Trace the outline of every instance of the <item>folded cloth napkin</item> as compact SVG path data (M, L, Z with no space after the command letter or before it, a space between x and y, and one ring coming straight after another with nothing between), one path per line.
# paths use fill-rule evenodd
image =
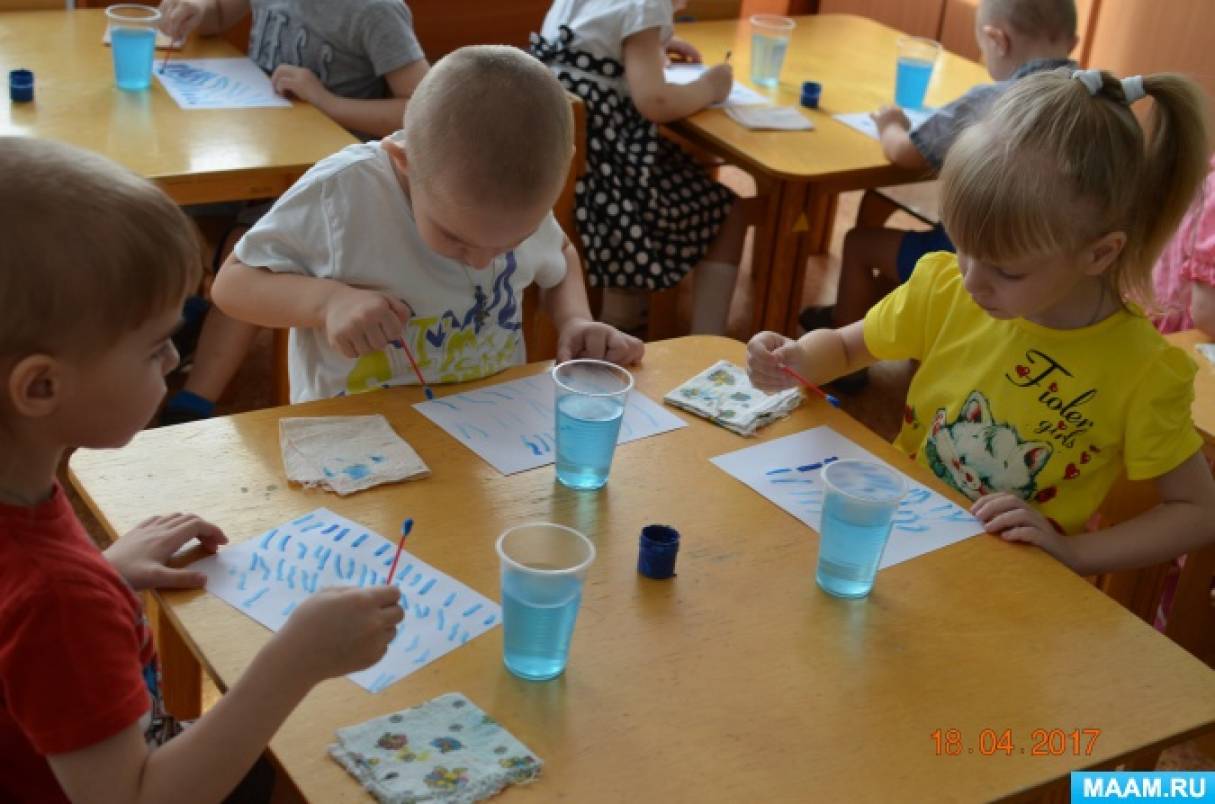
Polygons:
M758 429L788 415L801 404L802 398L800 389L792 388L769 395L753 387L744 370L728 361L722 360L674 389L664 397L664 401L673 406L699 415L727 429L744 436L753 436Z
M288 479L306 486L320 486L344 495L385 483L395 482L429 474L428 468L409 444L399 437L382 415L341 417L284 418L279 421L280 443L283 463Z
M448 802L468 804L491 797L510 784L531 783L540 773L543 763L529 749L460 693L447 693L415 707L337 730L337 743L330 745L329 753L377 799L385 804L412 804L416 802Z

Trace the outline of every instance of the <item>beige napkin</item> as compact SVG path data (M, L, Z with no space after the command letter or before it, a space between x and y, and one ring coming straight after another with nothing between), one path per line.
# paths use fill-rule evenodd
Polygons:
M282 460L288 479L306 486L319 486L343 495L380 485L429 475L429 469L409 444L399 437L382 415L341 417L283 418L279 423Z

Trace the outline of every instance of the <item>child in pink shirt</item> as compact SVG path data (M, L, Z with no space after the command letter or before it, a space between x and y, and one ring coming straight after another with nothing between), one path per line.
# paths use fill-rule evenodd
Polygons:
M1198 328L1209 338L1215 338L1215 155L1210 162L1210 170L1193 204L1156 264L1153 273L1156 304L1154 323L1162 333Z

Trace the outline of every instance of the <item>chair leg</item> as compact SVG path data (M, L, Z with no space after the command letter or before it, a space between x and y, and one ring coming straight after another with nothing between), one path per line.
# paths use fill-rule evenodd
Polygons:
M900 209L898 205L878 192L871 190L865 190L857 212L856 226L866 228L876 228L883 227L891 216Z

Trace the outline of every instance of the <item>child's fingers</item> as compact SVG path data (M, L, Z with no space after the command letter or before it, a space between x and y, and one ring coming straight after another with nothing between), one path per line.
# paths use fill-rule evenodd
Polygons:
M404 326L412 316L410 308L404 301L390 296L385 297L390 310L397 320L398 326Z
M1025 509L1016 509L1006 511L995 516L985 523L985 529L989 532L1003 534L1018 530L1029 528L1036 531L1036 522L1031 513Z
M988 520L1005 512L1023 507L1022 501L1013 495L1005 493L996 493L983 496L972 505L970 511L974 516L982 521Z
M583 345L580 354L585 357L589 357L597 359L602 359L606 354L608 333L606 329L601 327L589 327L583 334Z

